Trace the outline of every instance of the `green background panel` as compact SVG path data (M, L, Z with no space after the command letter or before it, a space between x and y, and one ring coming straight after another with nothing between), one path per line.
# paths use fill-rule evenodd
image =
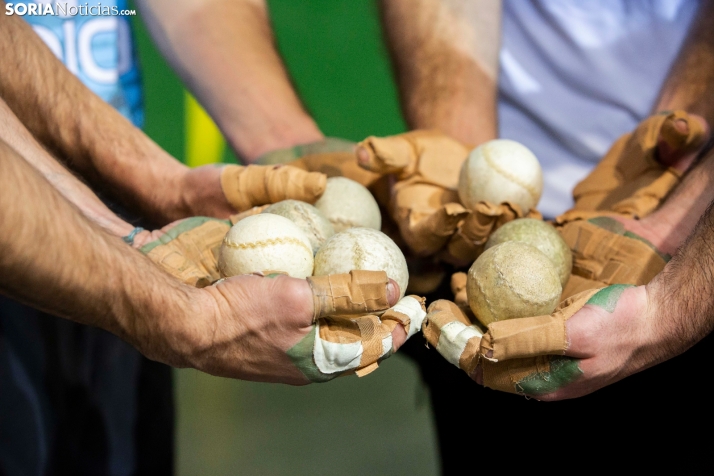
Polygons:
M408 359L398 354L383 363L377 371L362 379L347 377L326 384L297 387L236 381L212 377L192 370L176 370L175 392L177 401L177 473L181 475L210 474L290 475L303 474L335 474L344 475L389 474L431 475L438 473L438 455L428 393L419 377L417 367ZM270 0L271 15L279 48L300 96L326 135L358 140L370 135L386 135L401 132L404 128L387 54L382 41L375 2L368 0ZM146 132L163 147L182 161L185 152L184 115L184 92L179 81L153 47L139 17L134 24L146 88ZM227 153L224 160L232 161L232 154Z

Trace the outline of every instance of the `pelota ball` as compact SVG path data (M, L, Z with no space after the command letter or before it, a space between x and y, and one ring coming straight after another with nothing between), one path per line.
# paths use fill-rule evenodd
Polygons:
M314 261L311 243L303 231L289 219L275 214L259 214L242 219L231 228L224 239L219 256L218 264L221 274L225 277L267 271L282 271L295 278L305 278L312 275Z
M325 191L315 205L328 219L333 225L335 232L340 232L353 227L365 227L377 230L381 229L381 214L377 202L367 188L352 180L344 177L328 177Z
M314 254L323 245L325 241L335 233L334 228L328 219L314 206L304 202L296 200L285 200L269 206L261 213L268 213L278 215L287 218L297 225L306 235L310 242Z
M485 143L473 150L464 162L460 171L458 189L460 198L464 206L472 210L479 201L485 201L494 204L509 202L519 205L524 214L536 206L540 199L543 187L542 170L536 157L528 148L515 141L504 139L497 139Z
M347 273L352 270L364 270L385 271L388 277L396 281L400 289L400 298L405 295L409 278L406 260L398 246L386 235L378 230L357 227L349 229L334 235L321 247L315 257L315 264L314 275L319 276L332 274Z
M558 275L550 260L536 248L528 244L512 241L497 245L485 251L474 263L469 270L467 277L467 296L470 308L481 323L487 326L492 322L516 318L551 314L558 304L562 289Z
M558 232L553 226L541 220L529 218L523 218L514 220L502 226L491 235L486 244L485 249L488 249L499 244L510 241L515 241L525 243L535 247L549 258L558 273L562 288L564 288L570 276L572 268L572 252Z

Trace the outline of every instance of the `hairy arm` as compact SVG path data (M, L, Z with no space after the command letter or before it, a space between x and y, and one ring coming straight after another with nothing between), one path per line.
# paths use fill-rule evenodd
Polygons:
M669 73L660 93L660 97L655 107L654 111L682 109L703 116L710 125L714 125L714 32L711 27L714 17L714 2L702 2L699 12L690 29L689 35Z
M275 47L265 0L140 0L139 5L153 37L164 55L215 120L237 153L250 163L268 151L321 140L323 136L315 123L302 106L293 88Z
M115 110L90 91L60 63L21 17L0 15L0 95L18 118L44 146L92 185L105 190L129 206L162 223L197 214L227 217L232 211L220 188L220 170L213 168L194 173L174 159Z
M497 77L500 42L501 1L470 0L381 0L382 22L396 70L405 117L410 128L435 128L465 143L478 144L497 137Z
M704 158L685 178L660 209L640 222L652 236L656 236L660 243L655 243L661 249L674 255L663 271L647 286L648 306L656 316L655 322L660 335L672 335L662 345L663 360L683 352L714 330L714 303L712 299L714 286L714 150L710 150Z
M650 240L662 251L674 254L673 258L648 285L625 289L618 297L613 297L605 307L596 302L585 306L566 322L569 344L566 355L579 359L580 378L544 398L549 400L575 397L588 393L683 353L714 330L714 308L711 297L714 290L714 206L714 153L710 152L702 163L690 172L673 194L658 211L639 221L625 222L625 227Z
M116 216L89 188L58 162L40 145L12 112L4 101L0 98L0 140L3 140L42 175L70 202L80 209L85 216L116 236L124 236L132 232L133 226Z
M146 258L86 219L53 188L41 175L4 142L0 141L0 209L4 211L0 226L0 246L4 250L0 257L0 292L28 304L77 322L103 328L148 351L146 337L155 332L151 327L162 326L160 317L186 315L184 309L196 309L197 303L205 303L193 288L184 286L156 267ZM150 351L150 355L162 355L166 352L158 342L153 343L159 347Z
M105 329L132 344L147 357L175 366L190 366L210 373L229 377L299 384L307 383L307 379L293 364L286 352L310 331L314 313L312 290L307 281L283 276L273 279L251 276L234 277L214 286L198 289L183 284L157 267L147 258L87 219L29 164L0 139L0 208L3 212L0 233L0 293L45 311L76 322ZM398 287L391 295L398 295Z

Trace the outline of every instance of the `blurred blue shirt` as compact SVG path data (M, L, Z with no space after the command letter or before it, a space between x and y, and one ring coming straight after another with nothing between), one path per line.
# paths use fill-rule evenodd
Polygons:
M141 81L135 48L133 44L129 17L121 16L84 15L66 16L61 15L28 15L22 16L59 59L91 90L114 107L140 128L144 121ZM120 12L129 8L127 0L80 1L74 0L36 0L28 3L49 4L54 6L58 3L69 7L87 4L91 6L114 7Z

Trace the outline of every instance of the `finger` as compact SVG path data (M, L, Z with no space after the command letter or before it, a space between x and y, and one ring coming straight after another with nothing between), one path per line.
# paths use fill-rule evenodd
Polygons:
M377 369L379 362L393 353L412 335L419 330L426 314L423 303L423 299L412 296L407 296L380 317L369 315L350 318L329 317L318 319L314 330L299 343L289 350L288 354L299 369L312 381L316 382L329 380L338 376L355 373L359 376L364 376Z
M170 274L187 284L198 287L205 287L220 278L216 257L224 236L231 226L228 221L202 217L193 217L179 222L169 228L164 229L164 233L155 240L141 247L140 251Z
M421 330L423 322L426 316L425 299L417 296L406 296L381 316L381 321L391 332L393 340L393 350L396 351L410 338Z
M223 168L221 175L221 186L227 200L237 211L242 212L256 206L274 203L287 199L294 199L313 204L324 192L327 178L324 174L316 172L308 172L294 167L281 165L269 166L250 165L246 167L230 165Z
M406 168L415 164L417 160L417 155L410 142L401 136L397 136L382 138L372 136L359 143L356 149L356 155L358 160L358 164L364 169L381 174L397 174L401 172Z
M566 328L566 321L584 306L599 290L590 290L578 294L562 302L553 314L526 318L512 319L494 322L490 324L480 343L480 355L492 362L545 355L562 355L568 350L568 338Z
M387 278L385 271L372 271L354 270L347 274L308 277L307 280L312 290L314 305L314 319L318 318L336 315L350 315L369 314L384 311L396 303L401 292L396 282Z
M510 360L496 363L485 360L480 361L481 369L473 374L480 374L479 378L484 386L495 390L535 397L539 397L557 392L567 387L582 377L584 373L580 366L580 360L562 356L541 356L535 357Z
M424 209L414 208L401 208L396 211L394 218L399 227L401 235L414 254L418 256L427 256L435 254L446 244L456 230L459 224L469 213L464 207L457 203L448 203L437 208Z
M708 143L710 136L709 128L704 118L700 116L686 113L682 111L676 111L664 122L660 130L657 146L657 157L660 163L684 173L690 168L699 153Z
M463 272L457 272L452 275L450 284L451 290L454 295L454 300L455 304L461 308L465 308L469 307L468 303L467 294L466 287L467 289L467 274Z
M476 326L472 325L460 308L452 302L445 300L438 300L430 305L422 330L426 339L446 360L472 375L475 370L479 360L478 352L482 334L481 330Z

